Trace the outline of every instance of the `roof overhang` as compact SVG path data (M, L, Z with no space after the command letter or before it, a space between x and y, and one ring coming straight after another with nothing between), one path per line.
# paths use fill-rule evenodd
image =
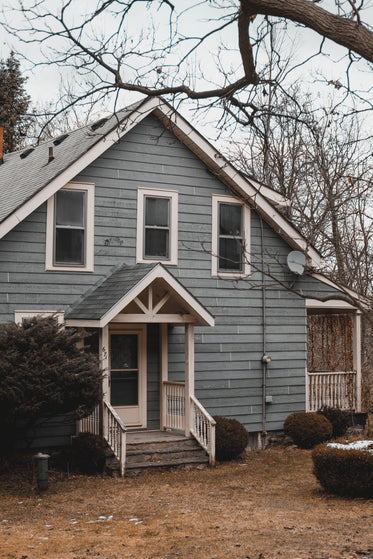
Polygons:
M215 319L207 310L177 279L160 264L158 264L112 305L103 312L102 316L92 319L87 315L74 318L74 310L67 314L65 322L66 326L102 328L111 322L130 323L136 322L147 323L169 323L173 324L192 323L202 326L215 326ZM147 303L142 302L139 296L151 288L154 283L161 280L164 284L170 297L172 297L186 309L186 313L163 313L162 309L169 299L165 297L154 304L151 300ZM125 312L131 303L135 303L140 308L140 312ZM94 297L95 292L90 292L90 298ZM104 284L102 284L96 290L101 289Z

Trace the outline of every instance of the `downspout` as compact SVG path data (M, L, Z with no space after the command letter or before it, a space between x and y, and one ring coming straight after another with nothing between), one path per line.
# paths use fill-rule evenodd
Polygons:
M261 239L261 273L262 295L262 360L261 358L262 364L262 430L260 442L260 447L264 448L267 434L266 428L267 420L266 407L267 385L267 368L270 358L267 354L266 349L267 335L266 312L266 291L264 265L264 230L262 217L259 216L260 221Z

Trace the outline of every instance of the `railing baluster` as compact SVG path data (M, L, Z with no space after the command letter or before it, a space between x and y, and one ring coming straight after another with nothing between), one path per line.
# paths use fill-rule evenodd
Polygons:
M324 406L328 406L346 410L351 409L356 409L357 404L356 381L357 376L355 371L349 371L347 372L327 372L307 373L308 391L309 396L308 407L308 411L316 411Z

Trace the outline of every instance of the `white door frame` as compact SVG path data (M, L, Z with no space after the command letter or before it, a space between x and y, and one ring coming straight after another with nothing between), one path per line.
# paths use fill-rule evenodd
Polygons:
M113 324L111 323L109 327L109 357L108 361L109 367L109 375L111 368L111 355L110 338L111 334L138 334L138 358L139 382L138 391L139 422L134 423L128 422L123 418L121 417L126 426L130 428L147 428L147 355L146 332L146 324ZM115 408L119 415L121 416L120 409L116 406ZM107 394L110 398L110 389Z

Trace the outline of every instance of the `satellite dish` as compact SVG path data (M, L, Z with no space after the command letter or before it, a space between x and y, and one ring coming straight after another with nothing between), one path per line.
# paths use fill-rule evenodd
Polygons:
M298 251L293 251L288 254L287 259L287 265L290 271L295 274L300 275L304 273L306 265L306 260L305 256L302 252Z

